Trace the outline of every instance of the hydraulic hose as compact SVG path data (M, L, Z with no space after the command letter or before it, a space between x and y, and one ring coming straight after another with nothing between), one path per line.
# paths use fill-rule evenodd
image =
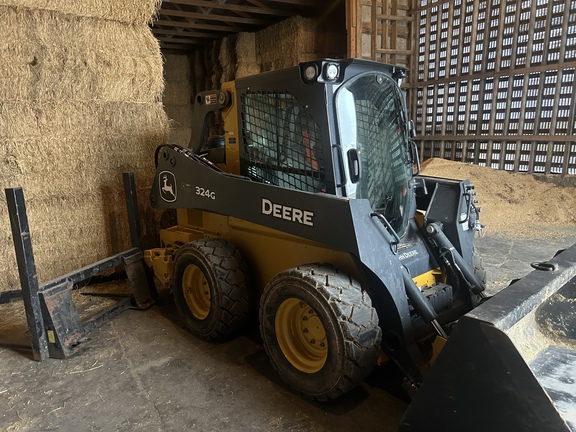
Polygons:
M430 240L434 242L439 248L449 251L453 258L456 270L460 272L471 292L476 295L481 295L485 288L484 284L477 277L470 266L463 258L443 232L439 224L434 222L427 225L426 230Z
M406 293L412 305L418 314L427 322L432 324L440 336L447 338L447 336L443 329L437 320L437 314L430 303L420 291L413 280L411 278L407 271L402 271Z

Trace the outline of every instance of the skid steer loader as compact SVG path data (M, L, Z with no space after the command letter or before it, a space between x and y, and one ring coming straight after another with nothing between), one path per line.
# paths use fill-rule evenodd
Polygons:
M177 225L160 232L161 247L146 251L145 260L160 281L172 289L177 309L188 328L202 337L213 340L229 338L242 331L252 313L258 313L262 342L274 368L293 390L309 398L324 400L339 397L364 379L383 356L393 360L405 375L405 387L420 407L435 407L431 416L446 415L482 412L472 388L462 388L467 373L482 382L495 366L500 380L512 372L498 364L499 356L519 356L511 342L501 350L480 337L479 324L491 326L482 315L468 315L493 303L484 296L485 272L473 246L474 235L481 227L474 189L470 182L418 176L418 158L400 84L407 71L399 67L355 59L341 60L325 59L222 84L222 89L200 92L195 99L193 136L188 148L163 144L156 151L156 174L150 198L153 207L177 210ZM222 115L223 135L207 136L212 115ZM491 316L506 321L515 311L511 298L509 311L497 303ZM428 429L409 413L402 426L407 430ZM556 423L566 426L562 409L554 410ZM443 398L434 399L435 389L445 386ZM534 377L524 378L546 394ZM537 409L527 397L526 410ZM519 382L513 391L525 392ZM428 386L427 375L437 382ZM485 357L494 360L482 367ZM474 431L473 416L467 419ZM482 397L492 398L488 390Z

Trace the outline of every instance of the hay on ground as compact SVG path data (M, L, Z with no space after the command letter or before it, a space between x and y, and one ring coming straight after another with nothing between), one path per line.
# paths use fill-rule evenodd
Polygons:
M486 225L488 233L505 233L516 237L533 238L542 237L544 233L552 236L555 231L567 228L576 228L576 187L567 178L564 182L568 187L559 186L551 181L546 181L542 178L528 174L512 173L495 169L441 159L429 159L422 164L422 174L437 177L443 177L461 180L468 178L475 187L482 212L480 216L481 222Z

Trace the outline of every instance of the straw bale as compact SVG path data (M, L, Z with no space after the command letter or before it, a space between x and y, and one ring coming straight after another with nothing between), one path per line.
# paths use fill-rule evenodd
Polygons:
M214 41L211 47L210 54L210 60L209 64L213 65L212 66L212 70L211 83L207 89L212 89L219 88L223 71L223 68L219 60L220 48L222 41Z
M295 17L280 22L261 31L256 34L256 48L257 54L263 67L268 70L282 68L297 65L305 57L307 59L316 57L316 42L315 33L317 21L309 18Z
M170 119L170 133L169 142L172 143L187 146L190 140L192 117L192 88L190 80L191 72L190 58L185 55L167 55L165 58L165 88L163 98L163 102L166 113Z
M172 127L170 131L169 138L168 142L172 144L177 144L187 148L190 142L192 131L192 127L184 127L179 125L176 127Z
M120 5L107 1L22 1L0 5L0 57L4 60L0 66L0 188L22 187L25 195L39 281L44 281L127 248L129 244L124 197L122 187L122 172L131 171L135 173L140 205L145 219L145 239L149 244L156 236L161 212L151 210L148 205L148 193L154 172L153 159L155 147L167 139L168 121L161 102L163 89L162 62L158 44L146 24L158 1L124 2ZM5 196L0 196L0 236L5 251L0 257L0 291L19 286Z
M174 81L184 81L189 83L191 78L191 60L190 56L186 55L174 54L168 54L164 56L164 77L167 82Z
M166 79L165 88L163 96L163 101L165 106L169 107L170 105L174 105L181 106L190 104L191 96L191 86L190 82L183 79L171 78L173 79Z
M254 62L252 63L240 63L237 68L236 71L236 78L238 78L259 74L261 71L260 65L258 63Z
M104 20L116 21L133 25L139 25L143 26L149 23L161 4L161 0L124 0L120 2L116 0L84 0L80 1L62 0L2 0L3 5L25 8L52 11L79 17L89 17Z
M117 22L95 20L88 18L77 18L50 12L0 6L0 15L4 24L0 29L0 57L11 60L0 64L0 100L31 100L46 99L105 100L147 102L151 97L159 101L163 88L161 58L157 42L150 31L139 31L136 27Z
M219 50L219 56L218 60L224 69L232 65L236 62L235 49L234 49L236 42L237 38L233 36L229 36L222 39Z
M237 40L235 49L236 51L236 57L239 64L246 63L254 63L257 61L256 46L256 35L257 34L253 33L244 32L237 35Z

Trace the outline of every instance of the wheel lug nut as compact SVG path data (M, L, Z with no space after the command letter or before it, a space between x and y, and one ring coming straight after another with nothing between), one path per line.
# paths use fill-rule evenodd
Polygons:
M326 347L324 346L326 345L322 342L318 345L322 348Z
M308 333L309 330L306 328L304 328L303 331L303 333Z
M310 342L311 344L315 344L315 340L313 339L311 339Z
M305 316L303 316L302 319L303 321L307 321L308 318Z

